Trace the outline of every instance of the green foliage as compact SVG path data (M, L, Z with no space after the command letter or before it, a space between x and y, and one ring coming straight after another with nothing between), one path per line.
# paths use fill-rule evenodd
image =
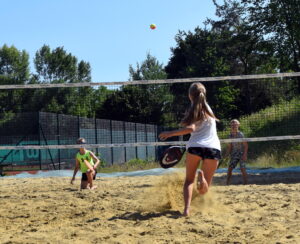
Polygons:
M7 45L3 45L0 49L0 83L3 84L24 84L28 81L29 77L29 56L27 52L23 50L24 51L19 51L18 49L13 46L9 47Z
M129 67L130 80L148 80L165 79L167 75L166 74L163 65L154 57L148 53L145 60L140 64L138 63L137 62L136 69L131 65Z
M49 46L45 45L37 52L34 61L37 73L38 82L43 83L47 82L52 83L63 83L86 82L91 82L91 68L89 63L82 61L78 63L77 58L70 53L68 53L61 47L51 50ZM35 110L84 116L89 116L91 117L95 115L93 107L92 109L94 89L87 87L83 87L79 88L66 88L42 90L36 90L32 97L34 100L29 101L30 106L27 107L28 111L32 106Z
M0 84L4 85L21 84L26 84L29 79L29 54L25 51L20 51L13 46L9 47L7 45L3 45L0 49ZM22 101L25 96L25 90L0 90L0 113L18 112L22 110Z
M107 162L102 159L101 158L100 164L100 168L103 168L107 166L108 165Z
M77 62L77 58L71 54L66 52L63 47L59 47L53 50L52 51L48 45L44 45L40 50L36 52L35 58L34 62L36 70L42 81L51 83L55 82L59 83L64 82L75 82L77 78L77 69L78 71Z
M167 85L127 85L108 94L107 98L97 112L97 115L101 115L102 118L114 119L115 120L130 121L134 122L162 124L173 119L171 117L167 112L170 104L173 98L169 93ZM143 61L141 65L137 64L136 70L130 65L129 69L131 80L166 79L166 74L162 65L158 62L156 58L148 54L145 61Z
M148 160L147 160L136 158L137 159L132 159L125 163L129 166L128 167L136 166L143 167L148 163L149 163Z
M168 63L165 67L154 57L147 53L145 60L135 66L129 65L129 80L147 80L173 78L206 77L242 74L275 73L279 71L300 71L300 37L299 18L300 6L297 0L225 0L220 3L214 0L217 20L209 19L205 22L205 28L196 27L193 31L179 31L175 37L176 45L171 50L171 56ZM189 104L187 97L187 91L190 84L158 85L125 86L111 91L105 87L89 88L90 87L76 88L9 90L0 90L0 113L8 114L15 112L43 111L136 122L147 123L153 123L168 126L177 126ZM29 73L29 55L24 50L20 51L13 46L3 45L0 49L0 84L23 84L92 82L90 63L78 59L62 47L51 49L48 45L44 45L37 51L33 61L36 71L33 75ZM300 77L293 80L294 85L282 90L283 81L279 79L268 79L268 87L257 81L245 82L204 82L208 92L207 98L217 117L222 118L246 117L278 104L283 93L289 101L295 95L294 90L300 93ZM253 125L249 116L249 132L256 135L263 134L263 130L276 132L274 120L267 125Z
M218 34L206 29L202 29L198 27L192 32L187 32L181 31L177 34L175 39L177 44L176 47L171 49L172 55L169 62L165 68L169 78L180 78L197 77L216 76L223 75L227 71L229 67L224 61L222 53L224 49L220 47L218 41L221 38Z
M294 124L296 125L300 118L300 100L298 96L290 101L281 101L277 104L262 110L259 112L249 116L242 117L241 121L245 122L243 128L248 131L248 135L253 137L258 136L276 135L293 134L297 134L297 127L289 126L288 125Z
M0 126L3 126L5 123L10 121L14 119L15 116L16 115L10 112L6 112L8 113L1 113L0 116Z
M300 97L296 97L288 101L280 101L276 104L268 107L250 115L243 116L238 118L241 124L240 129L245 132L247 137L258 137L284 135L290 135L299 133L297 126L289 126L293 124L297 125L300 118ZM224 120L224 123L228 125L225 128L220 134L220 138L226 138L230 131L229 124L229 120Z
M239 93L239 90L232 85L228 83L224 86L219 87L215 97L217 101L214 107L215 107L216 115L217 113L220 118L227 118L232 116L233 112L233 111L237 111L238 107L235 103L236 100Z
M219 45L220 35L207 29L196 28L193 32L186 32L180 31L176 37L177 46L171 49L172 53L170 60L165 69L168 75L168 78L204 77L226 75L229 70L229 66L224 58L224 49ZM174 114L174 119L178 124L184 112L189 105L189 101L187 95L188 88L191 84L187 83L185 84L175 84L171 85L170 91L176 99L174 99L170 107L172 114ZM224 103L227 101L221 101L218 99L228 99L229 94L234 94L230 92L227 94L226 98L221 96L217 97L215 95L218 89L216 83L209 82L207 83L204 82L208 92L207 97L215 112L219 113L214 105ZM223 107L224 114L228 113L225 108Z
M251 167L264 168L270 168L268 167L277 168L282 168L299 166L300 164L300 158L299 151L294 151L290 150L292 151L286 151L280 158L278 155L270 153L264 153L258 156L257 158L249 160L249 165L251 165ZM295 153L297 154L295 157Z
M274 105L261 110L258 112L247 116L243 116L239 118L241 125L240 130L243 131L246 137L282 136L283 135L299 135L300 105L300 98L297 97L288 101L281 101ZM279 167L299 165L300 163L300 152L299 154L300 145L298 140L286 140L282 141L258 142L249 142L249 154L248 156L250 164L256 166L258 165L266 167ZM227 138L230 132L228 125L226 129L219 133L220 138ZM226 121L227 126L230 121Z
M277 69L282 72L291 70L296 71L300 71L300 47L299 43L300 37L300 30L299 26L300 20L300 5L298 0L274 0L270 1L264 0L242 0L244 7L247 11L247 20L255 32L264 37L266 41L272 43L272 52L277 61ZM300 93L300 80L298 77L297 82L297 92Z

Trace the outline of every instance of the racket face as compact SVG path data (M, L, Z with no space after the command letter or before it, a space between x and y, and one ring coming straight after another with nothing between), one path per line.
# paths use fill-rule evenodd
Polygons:
M173 146L165 150L161 157L159 162L161 167L164 168L169 168L175 166L181 159L185 151L185 147Z

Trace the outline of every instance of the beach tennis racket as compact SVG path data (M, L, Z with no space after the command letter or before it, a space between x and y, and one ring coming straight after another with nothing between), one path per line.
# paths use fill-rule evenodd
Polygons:
M171 146L165 150L160 158L159 163L161 167L166 169L174 166L178 163L179 163L186 149L184 148L186 147L176 146Z

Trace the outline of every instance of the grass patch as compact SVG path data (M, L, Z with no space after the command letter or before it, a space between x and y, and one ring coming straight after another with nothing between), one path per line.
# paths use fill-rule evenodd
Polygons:
M274 153L270 154L264 153L259 156L254 160L254 159L249 160L249 165L256 167L264 168L265 167L282 168L298 166L300 166L300 151L293 150L289 150L282 154Z
M128 172L142 170L146 170L160 167L160 165L156 162L153 160L133 159L123 164L118 164L109 166L105 166L100 168L99 172L104 173L124 172Z
M241 125L240 130L248 137L282 136L287 135L299 135L300 129L299 125L300 117L300 97L296 97L288 101L281 101L277 104L250 115L239 118ZM248 165L256 167L272 167L276 168L283 167L300 166L300 140L283 140L281 141L249 142ZM229 126L227 126L224 130L219 133L220 138L227 138L230 133ZM229 121L224 123L229 123Z
M289 101L281 101L277 104L270 107L268 107L250 115L245 116L238 118L241 124L240 130L244 132L245 136L250 137L279 136L277 135L294 135L299 134L300 107L300 98L296 97ZM219 136L224 139L227 138L230 133L229 121L223 120L223 124L225 129L219 132Z

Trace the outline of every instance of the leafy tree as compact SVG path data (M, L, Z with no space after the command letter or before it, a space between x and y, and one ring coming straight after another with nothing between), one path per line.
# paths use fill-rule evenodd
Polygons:
M267 62L272 55L272 44L269 42L264 40L263 36L256 32L252 26L246 21L246 9L239 1L233 0L224 0L224 4L220 5L214 0L213 0L216 7L216 15L219 19L218 20L208 19L207 21L211 26L212 31L216 32L220 35L219 44L224 47L224 54L230 65L230 74L250 74L262 72L267 72L267 70L261 70L259 67ZM273 69L269 70L269 72L274 72L275 67L273 65Z
M77 58L73 56L69 53L69 54L62 48L64 47L59 47L53 50L51 50L49 46L45 45L40 49L36 53L34 62L36 70L40 78L44 82L57 83L64 82L68 83L71 82L75 82L77 78Z
M4 85L4 84L8 85L19 84L26 84L29 78L30 73L29 72L29 54L25 51L19 51L15 46L8 47L7 45L3 45L0 49L0 84ZM17 112L21 111L24 97L24 90L0 90L0 112L2 113L13 112Z
M299 14L300 10L300 6L298 0L273 0L269 1L265 0L241 0L247 10L248 20L252 25L255 30L264 36L264 38L273 42L275 47L275 51L277 55L283 55L278 57L280 61L280 66L283 71L292 69L298 71L300 70L299 58L300 42L300 30L299 26L300 18Z
M130 80L149 80L164 79L166 78L166 74L164 70L163 64L159 63L159 61L149 53L148 53L145 60L141 63L141 66L138 62L136 65L136 69L131 65L129 66Z
M212 30L220 35L219 46L223 46L224 54L224 58L230 67L230 74L233 75L263 73L267 72L270 73L274 72L276 67L273 62L268 62L272 56L272 44L264 40L262 36L255 32L251 25L246 20L246 9L239 1L233 0L224 0L224 5L218 5L216 1L214 0L214 3L216 7L216 14L219 19L215 20L209 19L207 22L211 24ZM236 88L239 92L232 101L236 109L232 109L231 115L227 114L228 117L238 116L256 111L252 105L250 96L255 98L262 97L268 91L262 86L259 91L257 88L258 83L251 83L247 81L243 82L233 82L229 83ZM271 104L267 99L260 104Z
M154 123L156 124L163 123L167 120L171 120L169 114L165 113L166 107L170 105L172 98L166 85L128 85L120 87L119 89L112 92L104 103L102 108L97 112L106 118L110 119L146 123ZM132 65L129 66L130 80L143 80L166 79L166 74L163 65L159 63L157 59L149 54L148 53L146 59L141 64L137 64L135 69Z
M63 47L59 47L51 51L50 46L44 45L41 49L37 51L34 61L35 67L37 72L36 76L40 83L64 83L87 82L91 82L91 68L89 63L82 61L78 63L77 58L70 53L66 52ZM45 111L85 116L93 116L94 114L93 108L91 107L94 89L89 87L83 87L79 88L65 88L41 90L37 90L33 99L38 99L31 102L37 111Z
M172 49L172 56L169 62L165 68L169 78L205 77L227 75L230 71L230 64L226 58L226 51L224 48L224 44L221 40L221 35L216 31L198 28L197 27L194 32L180 32L176 37L177 46ZM210 104L213 108L217 116L221 118L228 115L237 106L218 106L221 104L227 104L234 101L237 93L234 87L228 83L224 82L203 82L207 89L207 96ZM172 84L171 91L176 98L171 107L174 114L178 122L182 117L184 112L189 105L189 102L187 98L189 83L183 84ZM226 95L222 96L217 94L219 94L226 91Z
M0 80L1 84L5 84L1 82L6 79L6 81L10 81L9 85L10 84L24 84L28 81L29 77L29 57L28 53L24 50L23 51L19 51L18 49L13 46L9 47L7 45L3 45L3 46L0 50L0 74L2 77Z
M241 0L247 10L248 21L257 33L260 33L267 40L273 43L274 47L274 53L279 63L278 69L282 72L292 70L298 72L300 71L300 30L299 26L300 20L300 5L298 0ZM298 93L300 93L300 79L298 79Z
M267 12L271 10L267 6L269 1L250 1L224 0L224 5L219 5L214 1L216 8L216 14L220 20L207 20L212 26L212 30L218 32L222 37L224 44L227 60L229 57L229 61L231 68L230 74L274 73L281 69L280 59L278 57L277 46L282 44L277 34L272 33L271 29L267 29L269 18ZM282 89L282 81L277 79L269 82L265 81L263 85L261 80L252 82L248 81L242 82L232 82L236 88L240 90L239 95L235 101L235 105L239 105L240 111L239 115L252 113L271 105L277 102L281 96L282 92L286 93L293 88L286 88ZM278 17L273 16L273 21L277 23L276 18ZM272 94L269 92L272 85ZM274 27L273 32L278 30ZM273 4L277 1L271 1ZM272 84L276 82L277 86ZM277 8L274 4L273 8ZM275 35L277 38L273 38Z

